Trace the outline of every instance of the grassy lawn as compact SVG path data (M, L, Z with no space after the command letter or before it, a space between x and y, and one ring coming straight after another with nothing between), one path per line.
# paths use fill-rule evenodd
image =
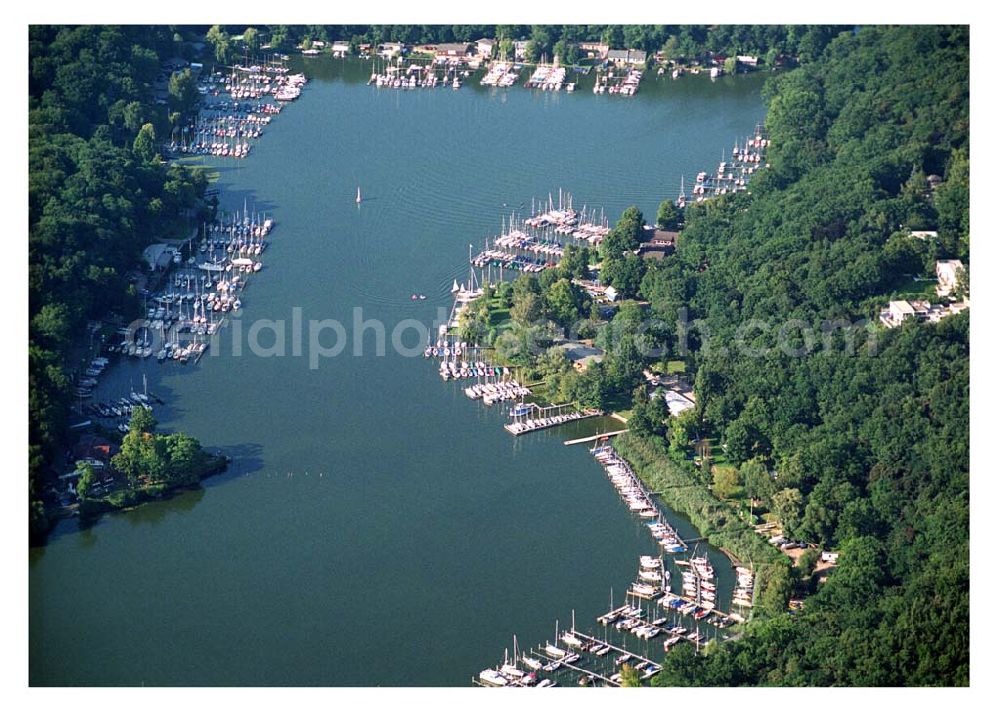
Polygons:
M729 466L731 463L726 453L717 439L713 438L711 439L706 439L710 446L710 454L712 465Z
M922 299L935 300L937 295L935 291L937 284L937 280L933 278L921 278L915 281L912 275L903 275L889 293L889 299L902 299L915 300Z
M680 360L669 360L666 365L666 373L668 374L685 373L686 369L684 361Z
M510 320L510 309L496 307L495 309L491 304L489 326L498 326Z

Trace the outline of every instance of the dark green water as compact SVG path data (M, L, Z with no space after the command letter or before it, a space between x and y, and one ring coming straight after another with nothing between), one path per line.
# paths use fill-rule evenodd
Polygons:
M204 489L106 518L87 531L68 521L30 559L30 683L42 685L459 685L501 657L514 632L523 646L551 639L555 618L567 623L574 607L579 625L606 609L610 587L621 593L635 574L638 555L655 551L644 527L629 514L584 446L562 447L562 440L595 432L593 421L515 439L502 430L503 412L471 402L421 358L375 354L375 338L368 333L363 357L345 352L310 369L306 357L207 356L197 367L130 363L114 368L112 388L149 377L150 389L168 401L156 414L164 429L181 429L234 456L231 472L207 482ZM634 203L651 219L661 198L677 192L680 176L714 167L735 138L747 135L765 112L758 95L763 79L646 81L637 97L594 96L587 87L573 95L479 88L396 91L365 86L370 67L322 59L306 64L314 82L272 124L247 161L220 163L225 208L242 207L245 198L278 220L264 270L244 298L244 334L253 319L288 319L301 306L304 320L334 318L351 328L354 307L389 326L410 317L431 323L456 277L463 279L468 245L495 231L508 208L565 187L579 204L602 205L612 217ZM723 556L711 552L724 587L732 583ZM367 198L358 209L353 200L358 183ZM409 300L413 291L429 296L423 303Z

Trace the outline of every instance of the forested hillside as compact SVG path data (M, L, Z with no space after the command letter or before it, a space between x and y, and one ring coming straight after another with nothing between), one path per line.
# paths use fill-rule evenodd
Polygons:
M693 322L686 359L696 374L698 429L723 441L730 461L739 467L739 486L781 521L788 535L842 551L839 565L800 612L758 617L740 639L710 651L703 660L682 649L669 654L658 684L967 685L969 649L969 311L934 324L909 323L892 330L866 325L902 281L932 272L935 259L969 259L969 151L968 32L966 28L868 28L836 37L817 61L771 80L767 88L770 169L752 182L750 192L688 208L676 255L646 273L641 286L656 315L673 323L682 307ZM662 437L648 436L665 463L690 467ZM938 230L938 240L911 238L911 230ZM779 349L784 325L787 345ZM930 175L943 178L932 188Z
M164 237L173 237L183 224L181 211L199 204L205 185L204 177L183 168L166 166L157 156L157 136L167 135L171 123L180 119L173 97L166 107L154 100L153 84L161 74L161 60L171 57L179 40L167 28L86 26L73 28L31 27L29 34L29 424L32 532L44 531L46 524L41 494L65 431L69 402L68 357L75 343L79 345L86 322L115 311L131 320L140 305L125 276L139 264L143 247Z

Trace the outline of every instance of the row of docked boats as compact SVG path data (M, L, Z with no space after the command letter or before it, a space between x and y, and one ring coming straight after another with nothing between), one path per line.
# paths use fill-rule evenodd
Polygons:
M571 92L575 90L575 83L566 83L566 68L556 65L546 65L542 64L537 66L525 84L525 87L540 89L544 91L559 91L565 87L567 91Z
M559 190L558 203L549 195L547 200L537 201L533 199L532 204L531 216L522 222L524 226L542 231L543 239L549 231L558 236L568 236L580 242L586 242L594 246L599 245L611 230L604 211L593 208L588 211L586 205L579 211L574 208L572 194Z
M495 61L489 67L487 72L481 80L481 85L488 86L500 87L504 88L513 86L517 81L521 68L520 64L504 61Z
M497 378L500 371L500 377L504 378L503 369L494 366L483 361L476 361L472 362L455 360L445 360L440 363L439 373L443 381L476 378Z
M514 214L502 221L500 234L488 239L482 250L474 257L470 257L470 263L477 268L493 266L529 273L539 273L547 269L557 267L565 252L564 238L571 238L579 243L585 242L589 245L598 245L608 233L609 229L603 217L597 222L596 210L588 221L581 221L582 215L572 208L572 196L560 192L558 206L549 195L548 201L532 202L531 216L523 220Z
M677 532L664 520L660 511L638 476L632 470L628 463L609 445L605 444L597 446L590 451L603 467L609 479L630 511L636 514L641 518L650 520L647 524L651 534L664 551L673 554L687 551L687 546Z
M745 567L736 566L737 582L733 593L732 604L736 606L740 606L744 608L750 608L753 604L753 598L755 579L753 571Z
M462 83L459 68L455 66L442 65L438 63L426 64L412 62L407 66L403 67L403 58L399 57L396 63L386 62L378 72L373 59L372 72L367 83L378 88L403 89L430 88L445 87L450 86L454 89L461 89Z
M515 420L504 425L505 429L513 435L520 435L532 432L599 415L600 411L592 409L575 410L568 412L559 413L554 415L520 419L520 414L526 415L531 411L520 408L514 408L511 413Z
M629 665L637 671L641 679L646 680L662 670L662 666L637 653L633 653L604 640L577 631L574 625L560 636L557 621L555 642L547 642L518 656L516 635L514 641L514 656L510 657L505 649L503 664L482 671L475 681L479 686L498 687L552 687L561 682L583 686L596 686L617 687L622 684L622 666Z
M109 363L109 359L105 357L98 357L93 359L88 366L84 369L82 378L78 378L74 387L74 394L77 399L85 399L93 397L93 388L98 385L98 379L107 367Z
M197 263L192 239L189 249L192 254L188 261L164 280L165 286L158 292L145 295L147 304L152 303L134 336L134 342L122 342L120 352L147 358L155 353L158 362L177 362L183 364L198 360L210 348L206 338L218 332L225 314L239 312L243 305L243 293L251 275L261 271L263 264L257 258L268 244L265 240L274 226L273 218L261 216L244 205L243 209L223 214L215 222L202 224L201 241L196 250L202 253L202 263Z
M435 342L427 346L424 351L424 358L439 358L443 359L456 358L460 356L480 350L480 347L466 342L462 342L442 336Z
M677 560L677 564L686 568L682 573L682 590L685 596L700 605L710 610L715 608L717 589L714 576L714 570L706 556L699 557L695 556L688 561Z
M557 262L550 259L532 258L517 254L513 252L493 249L485 249L473 258L472 264L478 268L483 268L489 265L530 274L537 274L547 269L557 267Z
M236 65L228 75L218 72L202 77L199 86L199 93L225 99L205 103L192 122L172 132L170 144L165 147L172 153L203 155L242 159L249 155L253 140L259 139L272 116L280 112L281 104L298 98L306 81L304 74L289 74L286 67L256 65L249 67Z
M601 94L605 93L629 96L633 96L637 92L644 73L638 69L632 68L623 76L615 74L613 70L602 76L598 73L593 90L594 94Z
M711 197L746 191L750 180L755 173L768 167L764 157L764 151L770 142L762 126L757 124L753 136L746 138L741 146L738 141L734 143L731 160L726 160L725 151L714 175L704 171L699 172L691 192L695 202L702 202ZM679 207L684 207L689 198L685 192L682 178L680 193L676 202Z
M472 400L481 399L486 405L490 405L507 400L519 400L531 394L531 390L514 380L508 381L486 382L476 384L465 389L465 395Z

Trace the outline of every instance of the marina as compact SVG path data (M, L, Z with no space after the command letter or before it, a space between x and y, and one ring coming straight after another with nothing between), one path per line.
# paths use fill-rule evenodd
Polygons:
M517 407L511 410L512 421L504 425L505 430L511 434L517 436L565 424L574 421L578 421L603 415L602 411L595 409L576 409L573 404L567 404L543 406L533 403L522 403Z
M758 123L752 136L745 139L742 145L737 141L733 147L731 157L728 161L724 151L716 172L710 175L708 171L702 171L697 174L695 184L691 191L691 196L687 195L682 177L680 191L676 202L679 207L684 207L692 197L697 204L709 198L746 191L750 178L757 172L768 167L764 159L764 150L769 142L763 127Z
M547 200L533 200L529 217L522 219L515 213L503 219L500 234L487 239L482 250L473 257L470 250L470 264L479 269L488 269L491 276L495 268L500 280L505 271L536 273L556 267L563 256L567 244L583 247L597 247L610 230L602 209L599 216L596 209L587 210L586 206L580 211L574 210L572 195L559 189L557 202L549 195Z
M556 92L565 88L569 93L575 90L575 83L566 83L566 69L556 64L551 64L539 63L535 68L531 75L525 84L525 88L539 89L545 91L551 91Z
M499 87L503 88L513 86L519 78L521 66L512 62L499 60L490 64L488 70L481 80L481 85L486 86Z
M613 68L609 68L605 74L597 73L592 93L628 96L634 96L637 92L644 73L640 70L633 68L627 70L623 73Z
M407 89L449 87L458 90L462 85L462 74L457 66L453 66L421 62L411 60L404 67L404 59L401 55L395 62L382 60L381 67L376 68L376 59L372 64L372 73L367 83L377 88L396 89Z
M283 60L269 60L263 63L246 66L235 65L226 73L220 68L199 79L198 89L205 99L191 122L172 130L169 143L163 146L165 154L174 157L192 155L245 159L274 116L280 113L283 106L299 97L306 80L304 74L291 74Z
M608 590L634 581L640 554L655 554L648 528L626 510L591 454L559 443L593 434L599 419L572 422L515 439L502 429L517 400L480 408L463 393L476 378L443 383L433 359L423 367L387 348L386 357L330 358L313 371L303 358L205 357L184 367L118 355L102 373L94 401L108 404L141 389L145 371L161 431L182 431L233 457L230 471L193 490L114 515L85 531L67 519L31 561L31 684L188 685L463 685L482 669L500 663L515 631L521 660L546 642L568 649L553 638L553 619L570 620L569 604L576 606L577 638L587 634L661 663L665 633L649 641L594 622L608 607ZM226 215L247 210L276 220L266 246L237 316L287 321L291 304L302 308L306 320L333 318L350 325L354 307L388 324L412 317L430 323L439 304L451 304L453 280L468 281L467 245L495 231L512 209L499 205L508 196L544 196L561 182L583 196L601 198L609 216L635 202L649 216L682 172L692 177L718 151L761 115L757 77L740 82L722 99L706 93L710 82L676 82L673 94L645 82L633 101L582 101L542 91L381 91L366 85L372 62L292 57L288 73L305 72L309 80L300 98L275 114L245 160L206 155L204 165L221 170L217 186ZM620 651L585 653L573 665L613 678ZM385 656L386 640L421 639L421 655ZM539 521L559 532L560 554L539 553ZM491 167L486 178L455 188L450 179L480 162ZM616 126L622 137L614 142L593 142L594 126ZM582 674L562 665L555 675L560 685L577 687ZM400 180L408 165L434 166L422 181ZM601 171L580 170L580 146L587 146ZM209 319L226 319L224 344L233 333L234 313L208 311ZM498 363L470 345L458 361ZM472 576L489 595L458 595ZM671 517L671 525L688 540L697 535ZM441 127L439 141L426 142L427 126ZM727 633L699 621L707 637ZM509 378L529 387L533 383L511 369ZM646 620L678 615L661 607ZM490 555L500 541L508 555ZM655 602L630 600L655 612ZM359 183L365 202L354 203Z

